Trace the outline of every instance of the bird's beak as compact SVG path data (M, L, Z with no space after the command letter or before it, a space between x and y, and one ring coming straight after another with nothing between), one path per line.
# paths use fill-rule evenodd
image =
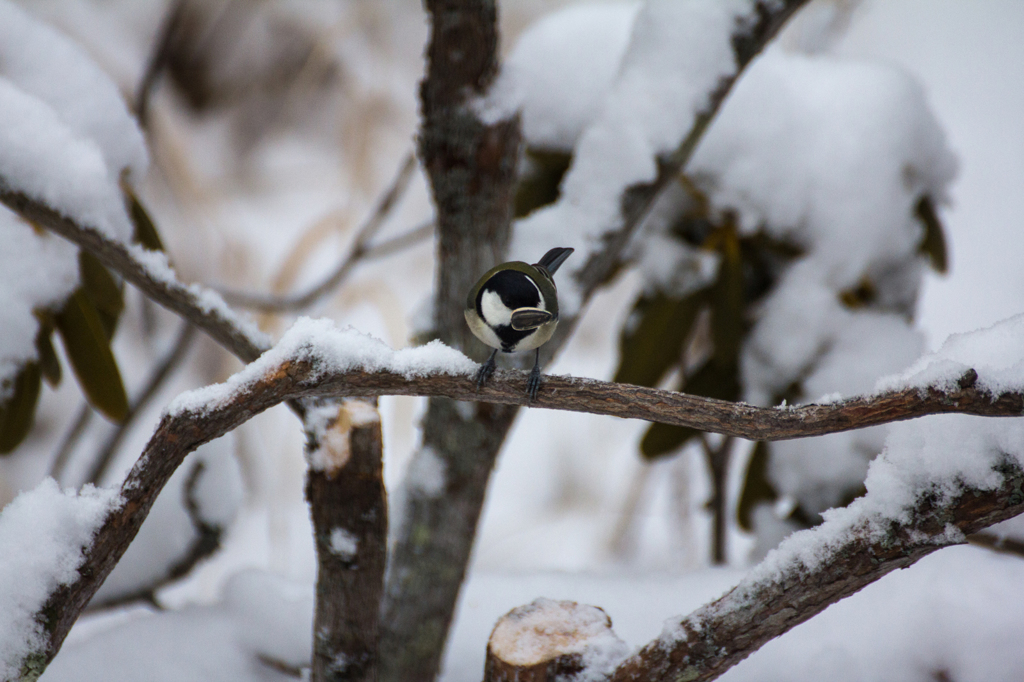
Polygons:
M574 252L573 248L557 247L548 251L535 265L546 269L550 275L554 275L563 262Z

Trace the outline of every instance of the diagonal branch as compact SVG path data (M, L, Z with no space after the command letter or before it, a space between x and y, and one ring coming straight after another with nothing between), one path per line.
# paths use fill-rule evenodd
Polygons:
M755 0L748 11L736 19L737 25L731 39L735 62L734 72L720 79L716 88L709 93L704 107L696 113L690 128L676 149L671 153L659 158L657 174L653 180L624 188L620 200L620 213L614 226L606 230L600 241L600 247L590 252L584 265L575 272L575 283L581 294L580 313L563 317L552 339L541 353L552 358L573 332L586 303L597 289L607 282L622 266L624 253L630 241L668 186L676 180L685 168L712 121L720 109L736 81L750 63L774 37L794 13L809 0L783 0L779 2Z
M108 236L94 227L80 224L49 206L12 187L6 178L0 177L0 202L30 222L55 233L83 248L159 304L187 319L244 362L251 362L271 346L270 339L251 324L234 314L214 292L195 286L188 286L177 280L167 267L163 255L127 245Z
M1009 461L1000 469L1004 479L995 490L966 486L948 501L936 493L923 493L908 512L910 523L867 515L851 527L835 529L844 522L829 522L807 534L846 529L845 539L830 547L822 541L818 564L810 567L794 557L770 557L733 590L666 629L665 633L618 667L610 679L616 682L637 681L686 680L695 682L715 679L766 643L815 616L830 605L854 593L896 569L906 568L939 548L965 542L964 536L1024 512L1024 471Z

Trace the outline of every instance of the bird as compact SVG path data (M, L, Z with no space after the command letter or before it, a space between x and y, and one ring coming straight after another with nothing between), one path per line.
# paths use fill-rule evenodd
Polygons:
M499 351L509 353L536 349L535 363L526 386L530 402L535 400L541 381L539 352L541 346L550 339L558 323L558 309L557 292L553 276L560 266L574 252L572 248L558 247L550 250L536 263L531 265L520 261L505 262L496 266L485 273L469 292L464 313L468 326L475 336L494 350L476 375L477 390L481 389L495 370L495 357Z

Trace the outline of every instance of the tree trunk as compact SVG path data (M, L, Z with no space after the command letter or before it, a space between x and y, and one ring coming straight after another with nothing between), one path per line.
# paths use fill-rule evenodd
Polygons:
M306 492L311 511L318 562L313 640L312 680L316 682L373 681L377 679L380 600L383 593L387 530L387 505L382 473L382 439L380 418L374 404L362 401L345 401L338 409L335 419L311 440L310 461Z

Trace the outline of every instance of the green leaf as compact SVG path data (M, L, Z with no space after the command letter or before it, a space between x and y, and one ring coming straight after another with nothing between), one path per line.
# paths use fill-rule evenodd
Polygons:
M108 341L111 339L124 306L122 287L102 263L92 255L83 250L79 252L80 275L82 284L82 289L90 300L98 314Z
M694 395L733 401L739 397L738 365L723 365L716 362L711 358L687 380L681 390ZM701 432L696 429L658 423L651 425L641 442L641 453L648 460L671 454Z
M720 364L738 364L738 358L745 330L744 317L744 282L740 243L735 227L730 224L721 230L719 249L721 259L715 283L711 286L711 330L714 347L713 352L715 360Z
M847 308L855 310L864 308L874 303L878 297L878 292L873 282L865 274L855 287L849 288L840 292L839 295L840 302Z
M60 363L53 345L51 337L53 330L52 322L40 320L40 326L35 340L35 344L39 358L39 363L43 377L52 388L58 386L62 378L62 372Z
M95 307L82 288L78 288L55 318L56 326L62 337L66 353L86 397L93 406L112 420L121 422L128 413L128 401L117 364L109 345L109 340Z
M122 182L121 186L134 228L133 240L150 250L159 251L165 250L161 239L152 219L127 182Z
M526 153L528 164L517 185L514 203L514 217L519 218L527 215L537 209L555 202L559 198L561 181L571 162L571 154L559 151L548 151L528 149Z
M758 504L773 503L778 499L778 495L768 478L768 461L770 454L768 442L760 441L755 446L748 465L738 506L738 520L740 527L749 532L753 532L753 513Z
M642 296L634 306L631 316L640 319L634 326L627 325L620 337L620 362L613 381L653 387L657 386L668 371L679 362L699 314L706 304L707 290L698 290L683 298L670 297L661 292Z
M41 381L41 372L38 363L28 362L17 374L14 381L13 391L9 399L0 406L0 454L10 453L22 442L29 432L33 424L36 405L39 397Z
M932 199L927 195L923 195L915 207L915 216L922 221L925 228L925 233L919 251L927 256L933 269L944 274L948 271L948 252L943 228L936 211Z

